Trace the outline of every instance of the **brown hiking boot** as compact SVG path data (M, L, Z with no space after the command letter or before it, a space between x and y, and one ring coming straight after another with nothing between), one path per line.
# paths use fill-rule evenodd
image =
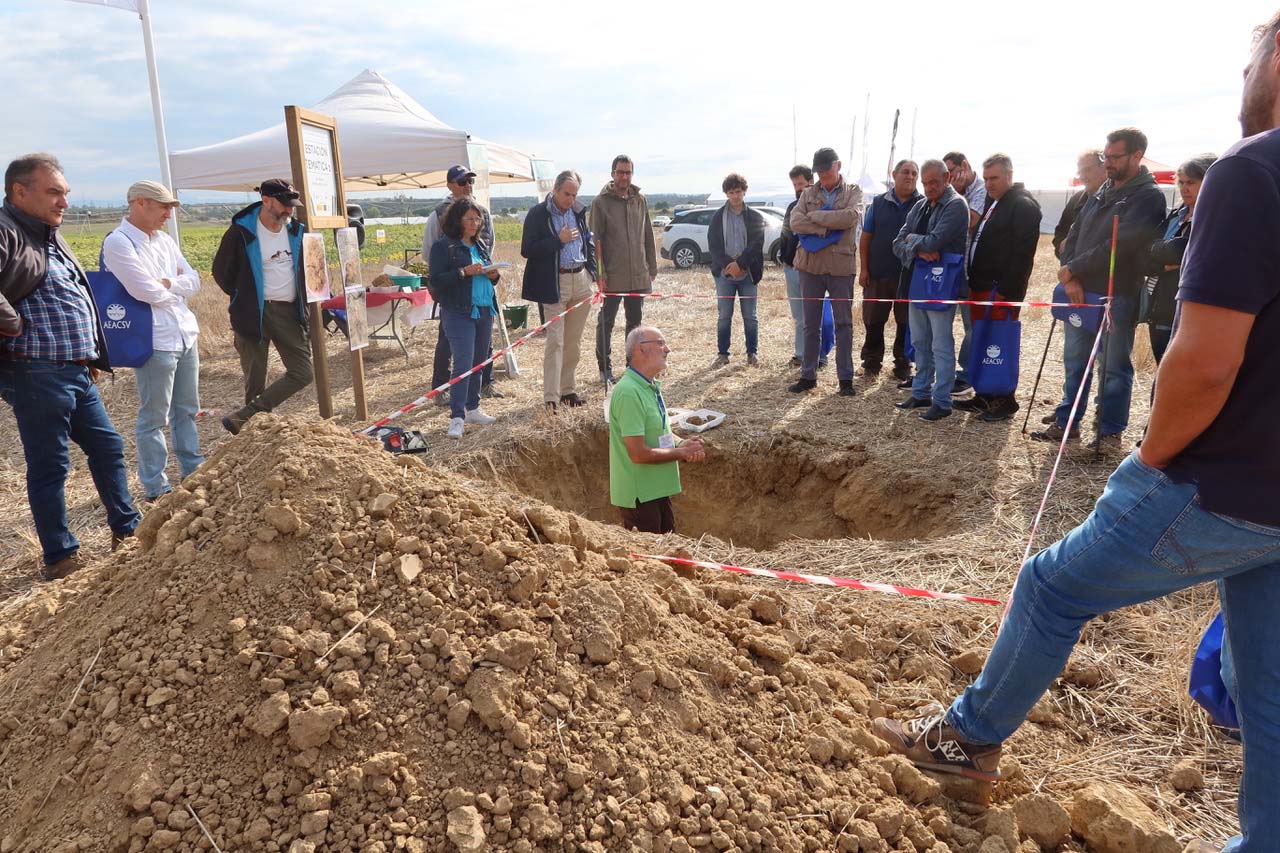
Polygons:
M42 578L47 581L52 581L62 579L82 569L86 564L77 552L76 552L51 565L44 566L41 571Z
M111 551L114 552L118 550L126 541L134 537L134 532L132 531L127 534L121 535L113 533L111 539Z
M1089 449L1103 455L1119 456L1124 454L1122 443L1123 438L1122 434L1116 433L1104 435L1100 434L1096 436L1094 440L1087 445Z
M1065 432L1064 428L1060 426L1055 422L1045 429L1041 431L1035 431L1029 434L1030 439L1034 441L1053 443L1061 442ZM1071 430L1069 440L1076 441L1080 439L1080 431L1078 427Z
M924 709L925 715L903 722L877 717L872 724L873 733L888 744L893 752L900 754L922 769L955 774L978 780L994 782L1002 777L998 766L1003 748L999 745L982 745L967 743L945 720L946 710L934 703Z

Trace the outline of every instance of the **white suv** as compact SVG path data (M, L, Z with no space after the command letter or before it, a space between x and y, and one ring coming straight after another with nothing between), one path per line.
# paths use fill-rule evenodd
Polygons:
M688 269L697 264L710 262L709 248L707 234L712 217L720 207L716 206L680 211L663 230L661 256L672 261L678 269ZM752 205L752 209L761 213L765 220L765 258L776 263L781 240L784 211L777 208Z

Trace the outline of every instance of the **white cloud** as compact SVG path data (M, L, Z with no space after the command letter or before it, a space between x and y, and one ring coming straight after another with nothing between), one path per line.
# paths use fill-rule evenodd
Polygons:
M315 103L365 67L379 69L449 124L532 150L582 172L589 188L604 182L611 157L622 150L637 158L637 181L649 191L709 191L731 170L744 172L760 193L785 189L787 168L825 144L847 153L852 119L859 115L858 151L846 172L860 171L864 95L873 93L867 169L880 176L888 158L892 110L902 110L897 156L910 151L912 109L919 107L915 152L919 159L959 147L975 160L1001 149L1014 157L1019 179L1042 186L1067 180L1077 153L1120 125L1135 124L1149 133L1152 157L1172 164L1203 150L1222 150L1235 140L1240 79L1258 9L1223 3L1210 10L1186 0L1156 6L1087 0L1066 6L1021 3L803 4L683 3L651 7L566 0L551 5L501 0L472 8L405 0L352 4L344 0L223 0L199 3L151 0L171 149L205 144L276 123L284 103ZM84 195L114 199L141 169L155 170L149 101L137 18L129 13L49 0L8 0L0 14L0 81L11 117L2 134L5 154L40 148L61 152ZM797 118L793 158L792 104Z

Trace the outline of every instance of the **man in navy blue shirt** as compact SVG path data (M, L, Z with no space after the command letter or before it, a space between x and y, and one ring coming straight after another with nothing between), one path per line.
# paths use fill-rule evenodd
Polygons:
M1091 516L1063 539L1030 559L1019 574L1007 616L981 675L947 710L937 706L912 721L875 720L874 729L894 750L924 767L986 780L1000 779L1001 746L1062 670L1084 624L1097 615L1206 582L1220 581L1227 644L1235 667L1245 760L1238 811L1243 832L1224 849L1233 853L1276 851L1280 826L1280 626L1280 376L1280 166L1280 16L1261 27L1246 76L1241 121L1246 137L1211 167L1204 182L1182 274L1175 334L1159 368L1147 439L1117 468Z

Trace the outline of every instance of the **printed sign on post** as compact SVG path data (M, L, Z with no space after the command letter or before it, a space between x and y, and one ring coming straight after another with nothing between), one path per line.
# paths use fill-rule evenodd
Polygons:
M355 286L362 286L361 259L356 229L352 227L338 228L335 233L343 287L348 288Z
M385 229L380 229L375 230L375 238L377 243L382 244L386 244L386 233Z
M366 305L366 289L362 286L345 288L345 308L347 316L350 349L354 351L368 347L368 327Z
M303 264L308 303L321 302L330 297L330 286L326 258L324 237L322 233L305 233L303 237Z
M302 128L302 145L307 192L303 199L314 217L331 217L341 215L337 208L338 196L332 131L328 128L303 123Z

